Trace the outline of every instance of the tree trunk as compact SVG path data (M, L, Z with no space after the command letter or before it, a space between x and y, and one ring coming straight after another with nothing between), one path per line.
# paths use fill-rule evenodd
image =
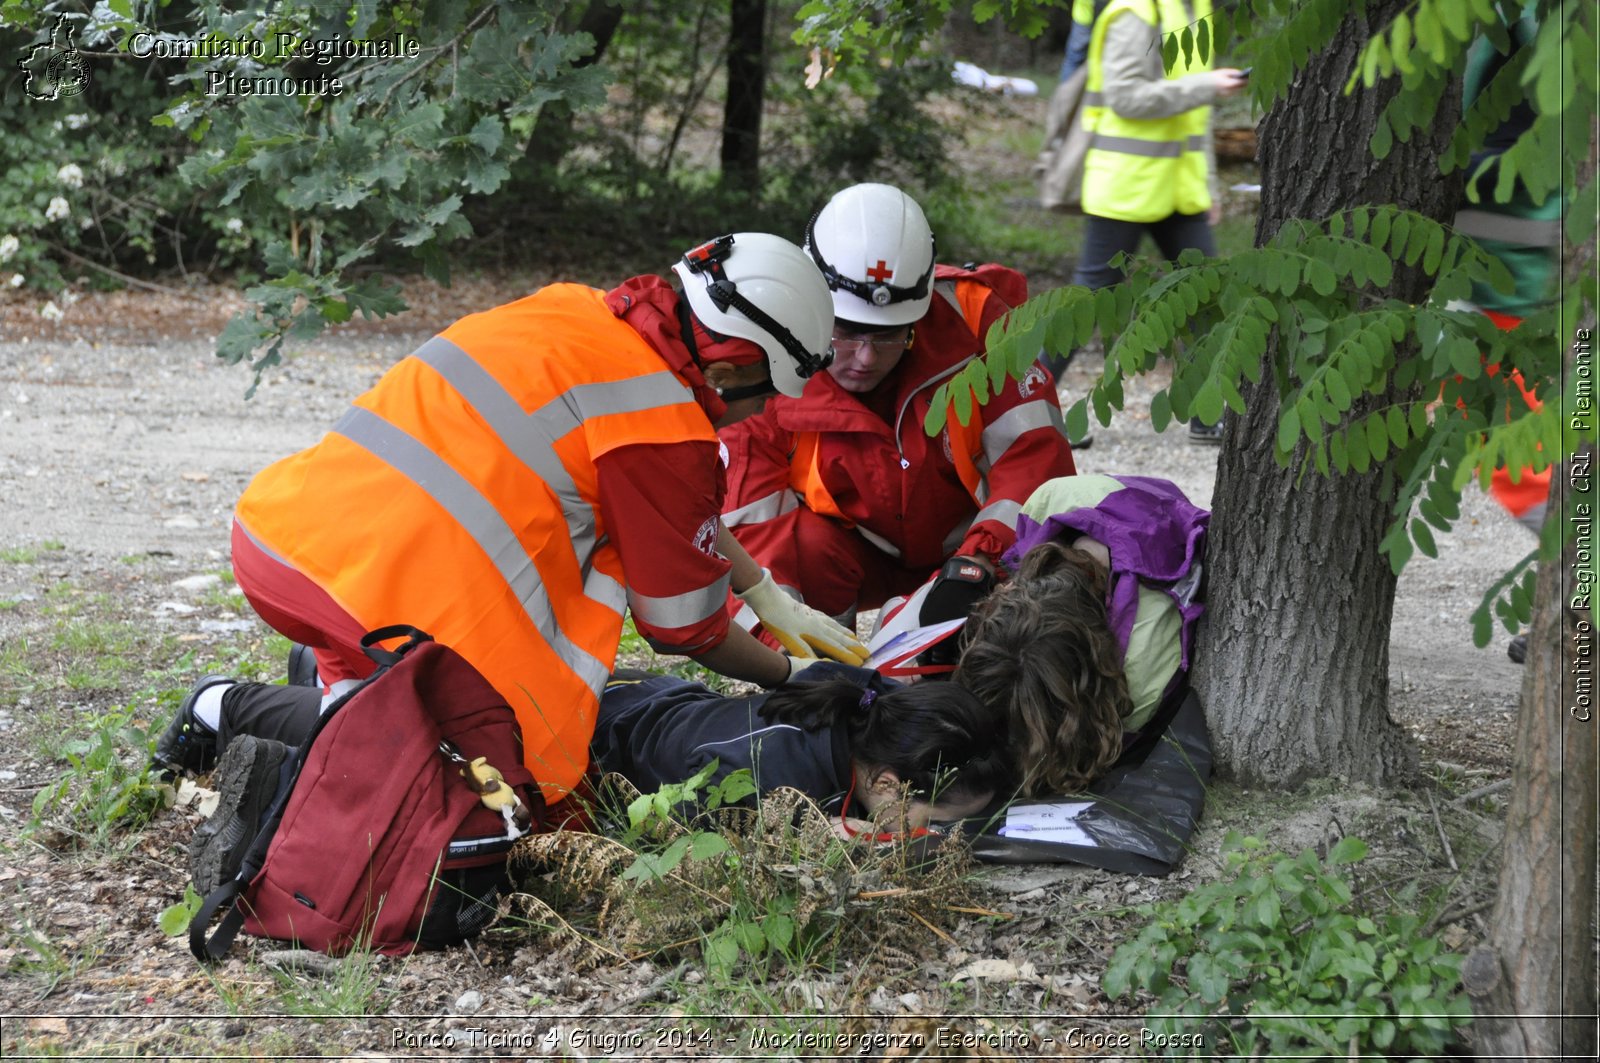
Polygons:
M1339 776L1378 783L1392 778L1415 759L1406 735L1388 716L1389 638L1396 578L1377 548L1390 517L1391 495L1380 472L1325 477L1301 469L1305 443L1285 470L1272 457L1279 402L1270 366L1259 385L1243 389L1247 413L1227 418L1209 535L1209 611L1201 632L1195 680L1210 719L1213 740L1222 773L1249 784L1291 787L1312 776ZM1348 16L1335 43L1303 71L1285 98L1266 115L1261 132L1262 204L1256 243L1263 243L1290 218L1322 218L1359 204L1391 203L1441 220L1452 215L1461 184L1440 177L1436 164L1452 123L1417 133L1379 162L1366 149L1378 115L1397 87L1392 80L1346 96L1344 83L1373 27L1384 27L1405 2L1384 0ZM1399 268L1390 294L1415 303L1423 290L1420 276ZM1358 401L1352 416L1395 401L1395 394Z
M1595 702L1596 637L1592 613L1574 581L1579 550L1594 550L1594 449L1591 444L1553 476L1548 520L1563 521L1576 535L1557 564L1541 565L1521 701L1515 757L1515 779L1506 822L1502 869L1489 942L1471 952L1463 976L1478 1016L1473 1024L1478 1059L1593 1059L1595 1051L1595 990L1596 791L1599 724Z
M1462 974L1476 1013L1474 1033L1479 1059L1593 1058L1596 1051L1597 978L1595 945L1597 850L1597 791L1600 787L1600 729L1595 682L1597 655L1593 581L1579 578L1580 570L1592 575L1600 510L1596 487L1595 411L1577 406L1563 411L1569 430L1589 438L1553 476L1546 521L1560 521L1571 538L1558 563L1540 567L1518 723L1513 790L1507 814L1501 871L1490 940L1471 953ZM1567 380L1586 381L1592 399L1595 367L1595 319L1591 313L1568 349ZM1597 260L1594 238L1574 254L1568 275L1584 283ZM1598 123L1574 187L1592 189L1600 131ZM1594 201L1579 201L1571 209L1594 210Z
M721 170L724 184L754 194L759 188L760 135L766 67L766 0L730 0L730 34L727 58L727 89L721 145Z

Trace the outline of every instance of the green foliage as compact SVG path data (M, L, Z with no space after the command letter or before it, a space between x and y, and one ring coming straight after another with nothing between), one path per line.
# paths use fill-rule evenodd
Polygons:
M642 845L633 863L622 872L623 880L661 880L677 871L684 862L717 861L728 876L734 900L724 918L707 935L702 948L704 960L714 977L726 981L743 956L756 960L771 951L780 955L794 940L793 897L763 898L761 911L751 910L749 899L737 888L741 859L727 836L717 830L697 829L691 824L695 813L734 805L757 793L750 771L742 769L707 787L719 764L714 759L685 782L665 785L653 793L639 796L627 807L628 827L623 843L637 847L644 836L676 835L663 847Z
M107 846L114 834L139 830L166 806L163 788L151 774L148 765L152 741L145 731L133 723L132 711L119 707L95 719L89 736L66 741L58 753L68 766L34 797L29 830L35 834L56 829L97 848ZM131 752L133 765L126 759Z
M27 978L39 986L38 999L48 998L65 981L69 982L79 974L96 966L103 953L105 946L96 940L80 947L68 942L59 942L33 924L31 917L24 916L20 922L6 928L3 939L12 955L5 969Z
M191 270L230 268L247 262L249 251L266 232L252 215L222 205L184 180L178 169L192 145L148 125L168 98L163 79L176 68L172 64L155 61L96 63L88 92L52 102L23 99L20 83L10 87L6 134L0 141L0 231L0 283L52 292L81 275L98 286L117 282L100 267L145 273L153 268ZM0 52L14 58L48 38L55 16L14 2L0 9ZM83 17L70 14L80 48L99 47L102 41L85 30Z
M196 892L192 883L185 883L184 895L180 901L162 910L158 917L158 925L162 933L170 938L185 934L194 918L202 907L204 898Z
M1439 1055L1471 1015L1460 986L1460 957L1442 950L1437 937L1422 934L1423 918L1410 909L1376 913L1362 905L1346 869L1363 859L1367 847L1356 838L1344 838L1321 860L1310 849L1294 857L1267 852L1261 839L1230 836L1224 856L1232 877L1200 887L1180 900L1139 908L1148 925L1114 952L1101 983L1108 996L1117 1000L1140 988L1156 998L1147 1021L1153 1034L1184 1044L1181 1034L1202 1034L1209 1052L1234 1058L1369 1059ZM1415 907L1413 888L1400 895L1401 909Z
M1545 468L1561 447L1561 420L1555 403L1531 411L1507 377L1512 368L1530 382L1556 379L1560 365L1556 310L1529 317L1515 333L1500 332L1481 314L1452 308L1477 282L1504 289L1512 283L1504 266L1469 239L1423 216L1388 207L1360 207L1318 225L1291 222L1259 248L1210 261L1189 253L1175 264L1149 264L1118 286L1095 292L1071 287L1045 293L1010 313L987 337L987 352L941 386L925 427L936 434L952 413L964 422L1006 375L1021 377L1042 350L1065 353L1100 333L1108 351L1102 378L1066 414L1069 433L1085 431L1091 408L1103 425L1124 402L1123 380L1169 360L1172 382L1152 396L1151 417L1157 431L1195 415L1212 422L1227 408L1243 413L1242 385L1266 380L1280 410L1274 452L1279 464L1323 475L1379 472L1394 497L1394 519L1381 547L1397 572L1416 549L1435 556L1433 529L1448 531L1460 514L1460 492L1474 474L1486 479L1496 466ZM1434 282L1428 298L1416 306L1384 295L1397 265L1419 269Z
M794 34L796 42L822 49L830 62L859 63L876 51L885 53L898 65L913 56L926 40L938 33L957 4L952 0L812 0L802 5L795 16L801 24ZM975 22L982 24L999 18L1009 30L1030 39L1039 36L1048 26L1048 8L1071 6L1064 0L975 0L966 6Z

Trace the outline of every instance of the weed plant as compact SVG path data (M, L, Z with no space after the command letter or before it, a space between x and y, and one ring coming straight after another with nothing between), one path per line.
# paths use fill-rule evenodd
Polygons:
M588 965L687 952L697 958L712 989L743 992L780 972L835 971L846 957L860 979L879 964L886 974L915 967L931 927L950 921L952 907L966 903L969 857L957 834L935 847L912 844L871 844L838 838L827 815L806 795L784 788L756 796L748 771L736 772L709 786L714 764L687 781L644 796L618 777L607 777L590 807L590 820L620 837L564 830L523 839L513 855L514 867L525 873L525 892L517 896L520 920L502 929L538 929L572 962Z
M1140 988L1156 999L1145 1024L1165 1055L1188 1056L1197 1049L1225 1057L1366 1060L1438 1056L1470 1018L1467 1001L1460 991L1460 957L1444 951L1437 936L1424 934L1415 884L1400 892L1393 911L1370 911L1352 882L1353 867L1368 851L1359 838L1342 838L1322 860L1309 849L1294 857L1267 851L1262 840L1230 834L1224 858L1232 876L1196 889L1181 900L1140 907L1148 925L1114 952L1101 984L1114 1001Z
M58 832L97 850L112 848L119 835L131 835L144 827L166 804L162 785L149 769L150 739L146 730L135 723L131 709L117 707L94 719L88 737L69 739L56 751L68 767L34 797L29 833Z

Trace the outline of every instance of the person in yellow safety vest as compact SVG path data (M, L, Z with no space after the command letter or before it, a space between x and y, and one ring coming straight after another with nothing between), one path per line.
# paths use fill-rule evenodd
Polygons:
M724 522L780 585L831 616L877 607L891 596L908 594L956 557L992 577L997 559L1013 542L1015 513L1040 482L1075 472L1055 389L1042 364L1004 385L962 425L953 414L937 438L922 427L938 386L983 352L988 327L1027 296L1025 278L1002 265L936 266L933 236L920 205L898 188L871 183L852 186L834 195L809 224L805 243L833 290L835 363L808 381L801 397L774 396L761 412L722 431L730 468ZM738 623L753 627L757 618L733 603Z
M1096 19L1090 38L1082 122L1092 136L1084 167L1082 205L1087 218L1073 283L1096 289L1116 283L1123 275L1109 263L1119 253L1133 254L1148 232L1164 256L1174 260L1184 249L1197 248L1209 257L1217 253L1211 227L1221 216L1213 190L1215 167L1209 129L1210 105L1215 98L1234 95L1246 85L1246 75L1234 68L1211 69L1196 51L1167 72L1163 65L1161 38L1212 14L1211 0L1111 0ZM1196 442L1220 442L1220 428L1194 419L1189 434Z
M523 299L458 321L389 370L318 443L267 468L250 483L236 509L232 543L237 583L259 615L285 636L315 648L319 675L332 695L373 670L358 644L364 631L408 623L456 650L493 684L518 716L526 764L550 801L563 797L585 772L600 695L614 665L626 611L656 649L686 655L727 676L776 688L823 652L857 665L865 650L843 627L781 593L721 524L724 476L714 424L725 414L716 383L756 378L792 395L831 362L832 308L826 283L805 251L774 235L739 232L692 249L675 267L683 293L659 277L637 277L608 292L576 284L553 284ZM157 747L157 762L169 770L201 770L214 761L229 690L243 698L253 686L210 676L193 690ZM799 657L783 657L729 622L724 600L732 588Z

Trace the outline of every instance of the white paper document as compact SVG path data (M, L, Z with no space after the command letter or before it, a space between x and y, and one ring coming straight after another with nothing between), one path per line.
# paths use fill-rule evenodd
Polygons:
M1096 847L1098 843L1076 823L1077 816L1091 806L1093 802L1046 802L1014 805L1007 810L1006 821L999 831L1000 836L1022 839Z
M879 669L906 661L964 624L965 617L936 624L894 632L886 629L869 642L870 655L864 667Z

